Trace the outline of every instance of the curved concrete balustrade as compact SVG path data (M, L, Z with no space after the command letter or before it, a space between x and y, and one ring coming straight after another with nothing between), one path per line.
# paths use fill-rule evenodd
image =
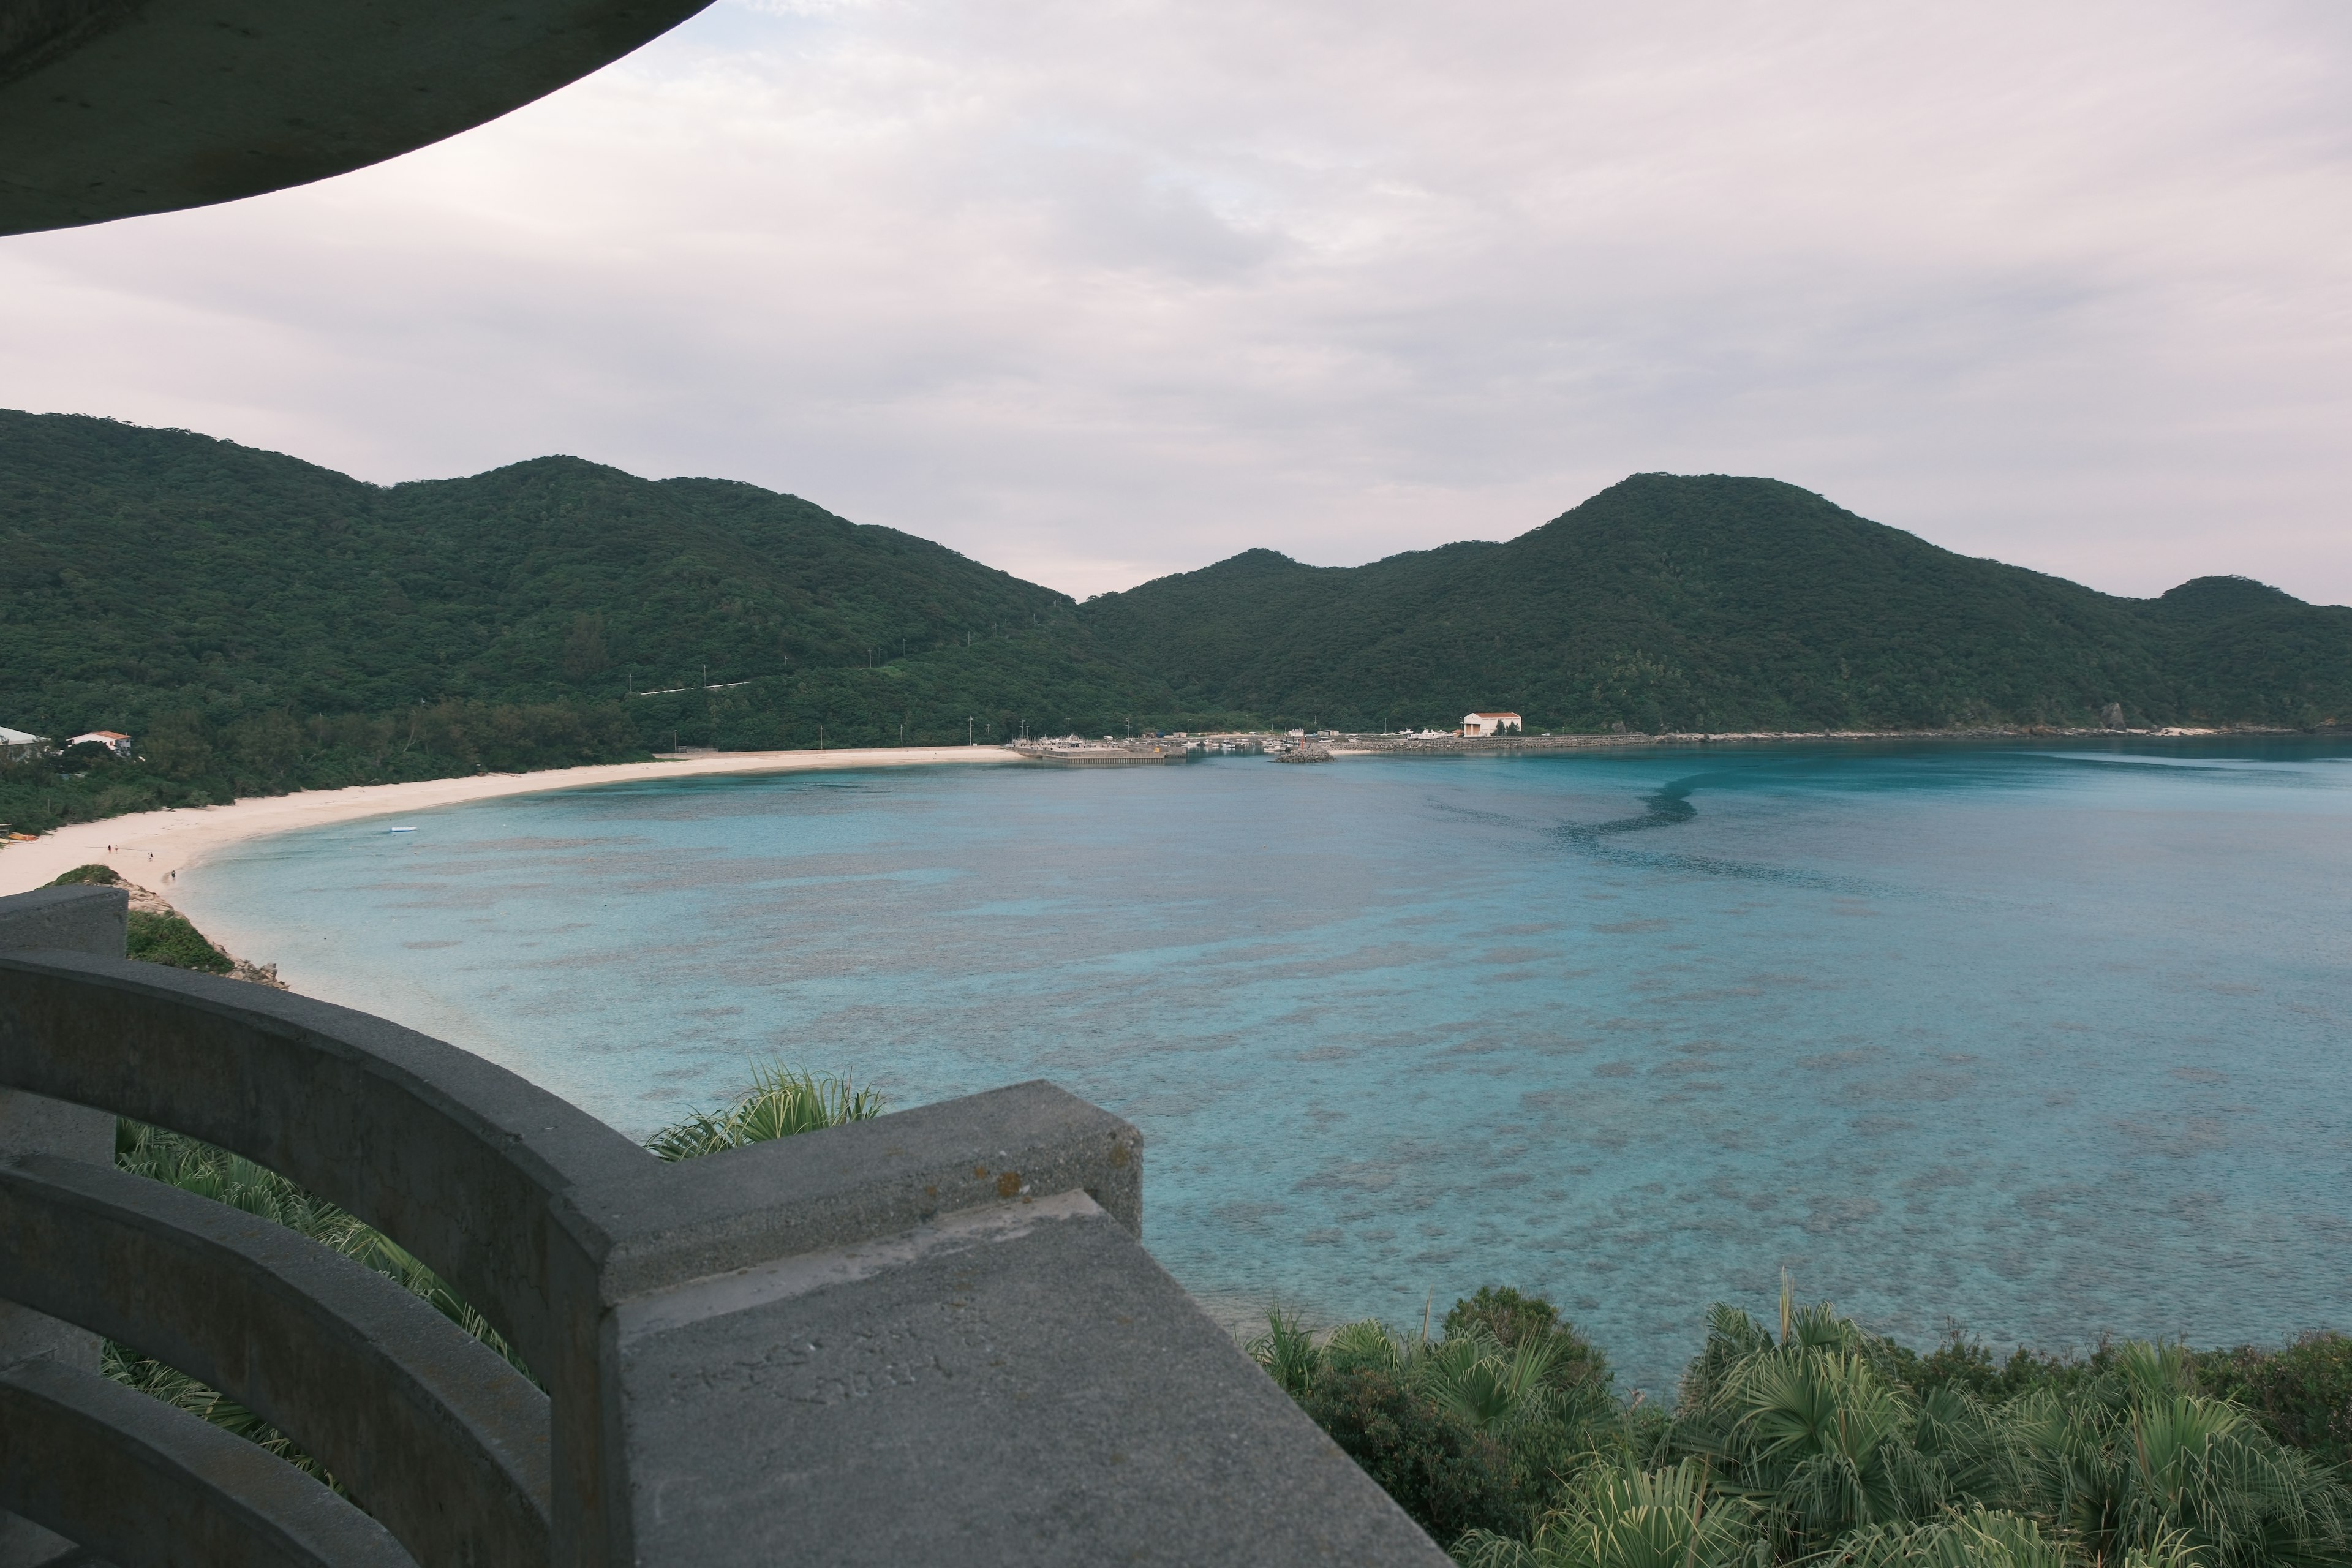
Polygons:
M323 1486L250 1443L93 1372L39 1356L0 1370L0 1497L119 1568L154 1563L200 1563L247 1568L414 1568L414 1562L384 1528Z
M707 0L0 0L0 235L69 226L231 200L339 174L448 137L531 101L626 54L707 6Z
M0 1166L0 1255L9 1259L8 1293L37 1310L87 1326L223 1392L294 1438L422 1561L488 1568L546 1561L549 1411L545 1394L430 1305L379 1274L274 1223L153 1180L56 1156L36 1155Z
M603 1123L512 1074L456 1047L372 1016L234 980L121 959L63 952L0 952L0 1086L90 1107L181 1131L247 1156L350 1211L434 1266L539 1370L561 1360L564 1330L550 1317L549 1281L554 1254L601 1252L603 1237L566 1234L561 1198L575 1184L658 1171L660 1162ZM95 897L120 892L68 889Z
M121 892L77 888L0 900L0 1380L36 1422L132 1495L181 1508L204 1467L162 1460L235 1442L128 1390L95 1393L93 1327L243 1395L318 1451L424 1564L511 1562L711 1568L772 1562L1007 1564L1443 1564L1447 1559L1213 1325L1140 1247L1142 1142L1130 1125L1040 1081L672 1165L490 1063L381 1019L266 989L122 961ZM81 1107L128 1115L229 1147L347 1207L425 1259L507 1331L549 1391L541 1405L502 1362L417 1317L422 1304L301 1238L111 1168ZM21 1443L0 1468L0 1502L134 1567L165 1560L142 1540L96 1537L79 1497ZM251 1538L255 1506L240 1479L217 1500L221 1542ZM46 1545L0 1531L0 1568L43 1563ZM309 1561L208 1545L173 1562ZM357 1539L335 1562L377 1562ZM530 1532L545 1497L543 1553Z

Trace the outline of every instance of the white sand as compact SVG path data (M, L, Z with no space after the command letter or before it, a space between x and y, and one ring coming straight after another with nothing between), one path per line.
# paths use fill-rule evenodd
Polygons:
M31 842L9 842L0 853L0 894L26 892L84 863L106 863L131 880L171 898L173 876L227 846L271 834L510 795L648 779L953 763L1018 763L1026 761L1012 751L992 746L724 752L688 759L464 777L319 791L241 800L232 805L157 811L65 826Z

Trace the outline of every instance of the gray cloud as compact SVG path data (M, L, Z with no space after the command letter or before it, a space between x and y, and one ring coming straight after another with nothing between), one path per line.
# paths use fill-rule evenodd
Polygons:
M1633 470L1766 472L1946 544L2143 595L2204 571L2244 571L2327 602L2352 600L2344 509L2352 448L2352 122L2342 112L2352 14L2329 4L1982 4L1961 12L1854 4L1587 6L907 0L758 6L723 4L616 68L466 137L345 179L224 208L0 242L0 402L195 427L394 481L568 450L647 474L718 473L790 489L1081 594L1266 544L1328 563L1526 529Z

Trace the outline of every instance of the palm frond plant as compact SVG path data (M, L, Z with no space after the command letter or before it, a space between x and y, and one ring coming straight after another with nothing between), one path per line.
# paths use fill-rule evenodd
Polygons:
M2099 1560L2166 1555L2179 1542L2206 1568L2253 1568L2262 1564L2352 1563L2352 1489L2338 1472L2279 1444L2241 1408L2227 1402L2176 1391L2185 1381L2185 1358L2167 1360L2157 1347L2131 1346L2116 1372L2100 1380L2091 1397L2064 1402L2047 1390L2020 1400L2008 1423L2022 1459L2023 1491L2028 1505Z
M1317 1343L1313 1331L1297 1314L1286 1314L1278 1303L1267 1311L1268 1331L1248 1341L1244 1349L1293 1399L1302 1399L1310 1394L1326 1360L1324 1348Z
M1891 1360L1871 1337L1827 1305L1796 1308L1785 1286L1777 1332L1735 1308L1719 1305L1709 1314L1709 1339L1683 1378L1681 1401L1661 1445L1665 1455L1704 1458L1716 1467L1717 1490L1749 1500L1774 1557L1785 1561L1817 1553L1856 1528L1920 1523L1958 1500L1982 1500L1978 1489L2000 1477L1982 1412L1956 1392L1927 1406L1891 1373Z
M1916 1409L1905 1392L1878 1380L1864 1358L1848 1352L1800 1346L1751 1361L1735 1385L1733 1445L1748 1484L1775 1493L1775 1511L1801 1540L1825 1540L1855 1526L1916 1518L1942 1500L1931 1467L1919 1463L1914 1442Z
M1870 1526L1849 1533L1818 1560L1824 1567L1849 1568L2074 1568L2063 1543L2044 1534L2038 1521L2023 1515L1972 1506L1916 1524ZM2166 1559L2163 1568L2189 1568L2174 1559Z
M1321 1343L1320 1355L1327 1363L1339 1367L1369 1367L1402 1376L1427 1344L1416 1336L1409 1338L1394 1334L1378 1319L1364 1319L1332 1329Z
M1454 1554L1467 1568L1738 1568L1762 1561L1754 1508L1747 1500L1714 1492L1706 1464L1696 1459L1649 1470L1598 1466L1583 1474L1565 1502L1525 1542L1483 1530L1467 1532L1455 1545Z

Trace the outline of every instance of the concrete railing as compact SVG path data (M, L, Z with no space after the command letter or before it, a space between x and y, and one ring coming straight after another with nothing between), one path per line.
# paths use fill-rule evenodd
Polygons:
M1042 1081L671 1165L575 1108L478 1058L376 1017L258 986L124 960L122 893L70 888L0 900L0 1568L45 1563L723 1565L732 1563L1444 1563L1444 1555L1203 1315L1140 1247L1141 1140L1128 1124ZM355 1215L427 1263L508 1339L539 1385L395 1283L281 1226L113 1167L116 1115L170 1128L246 1155ZM100 1334L219 1388L318 1457L348 1500L242 1439L100 1374Z

